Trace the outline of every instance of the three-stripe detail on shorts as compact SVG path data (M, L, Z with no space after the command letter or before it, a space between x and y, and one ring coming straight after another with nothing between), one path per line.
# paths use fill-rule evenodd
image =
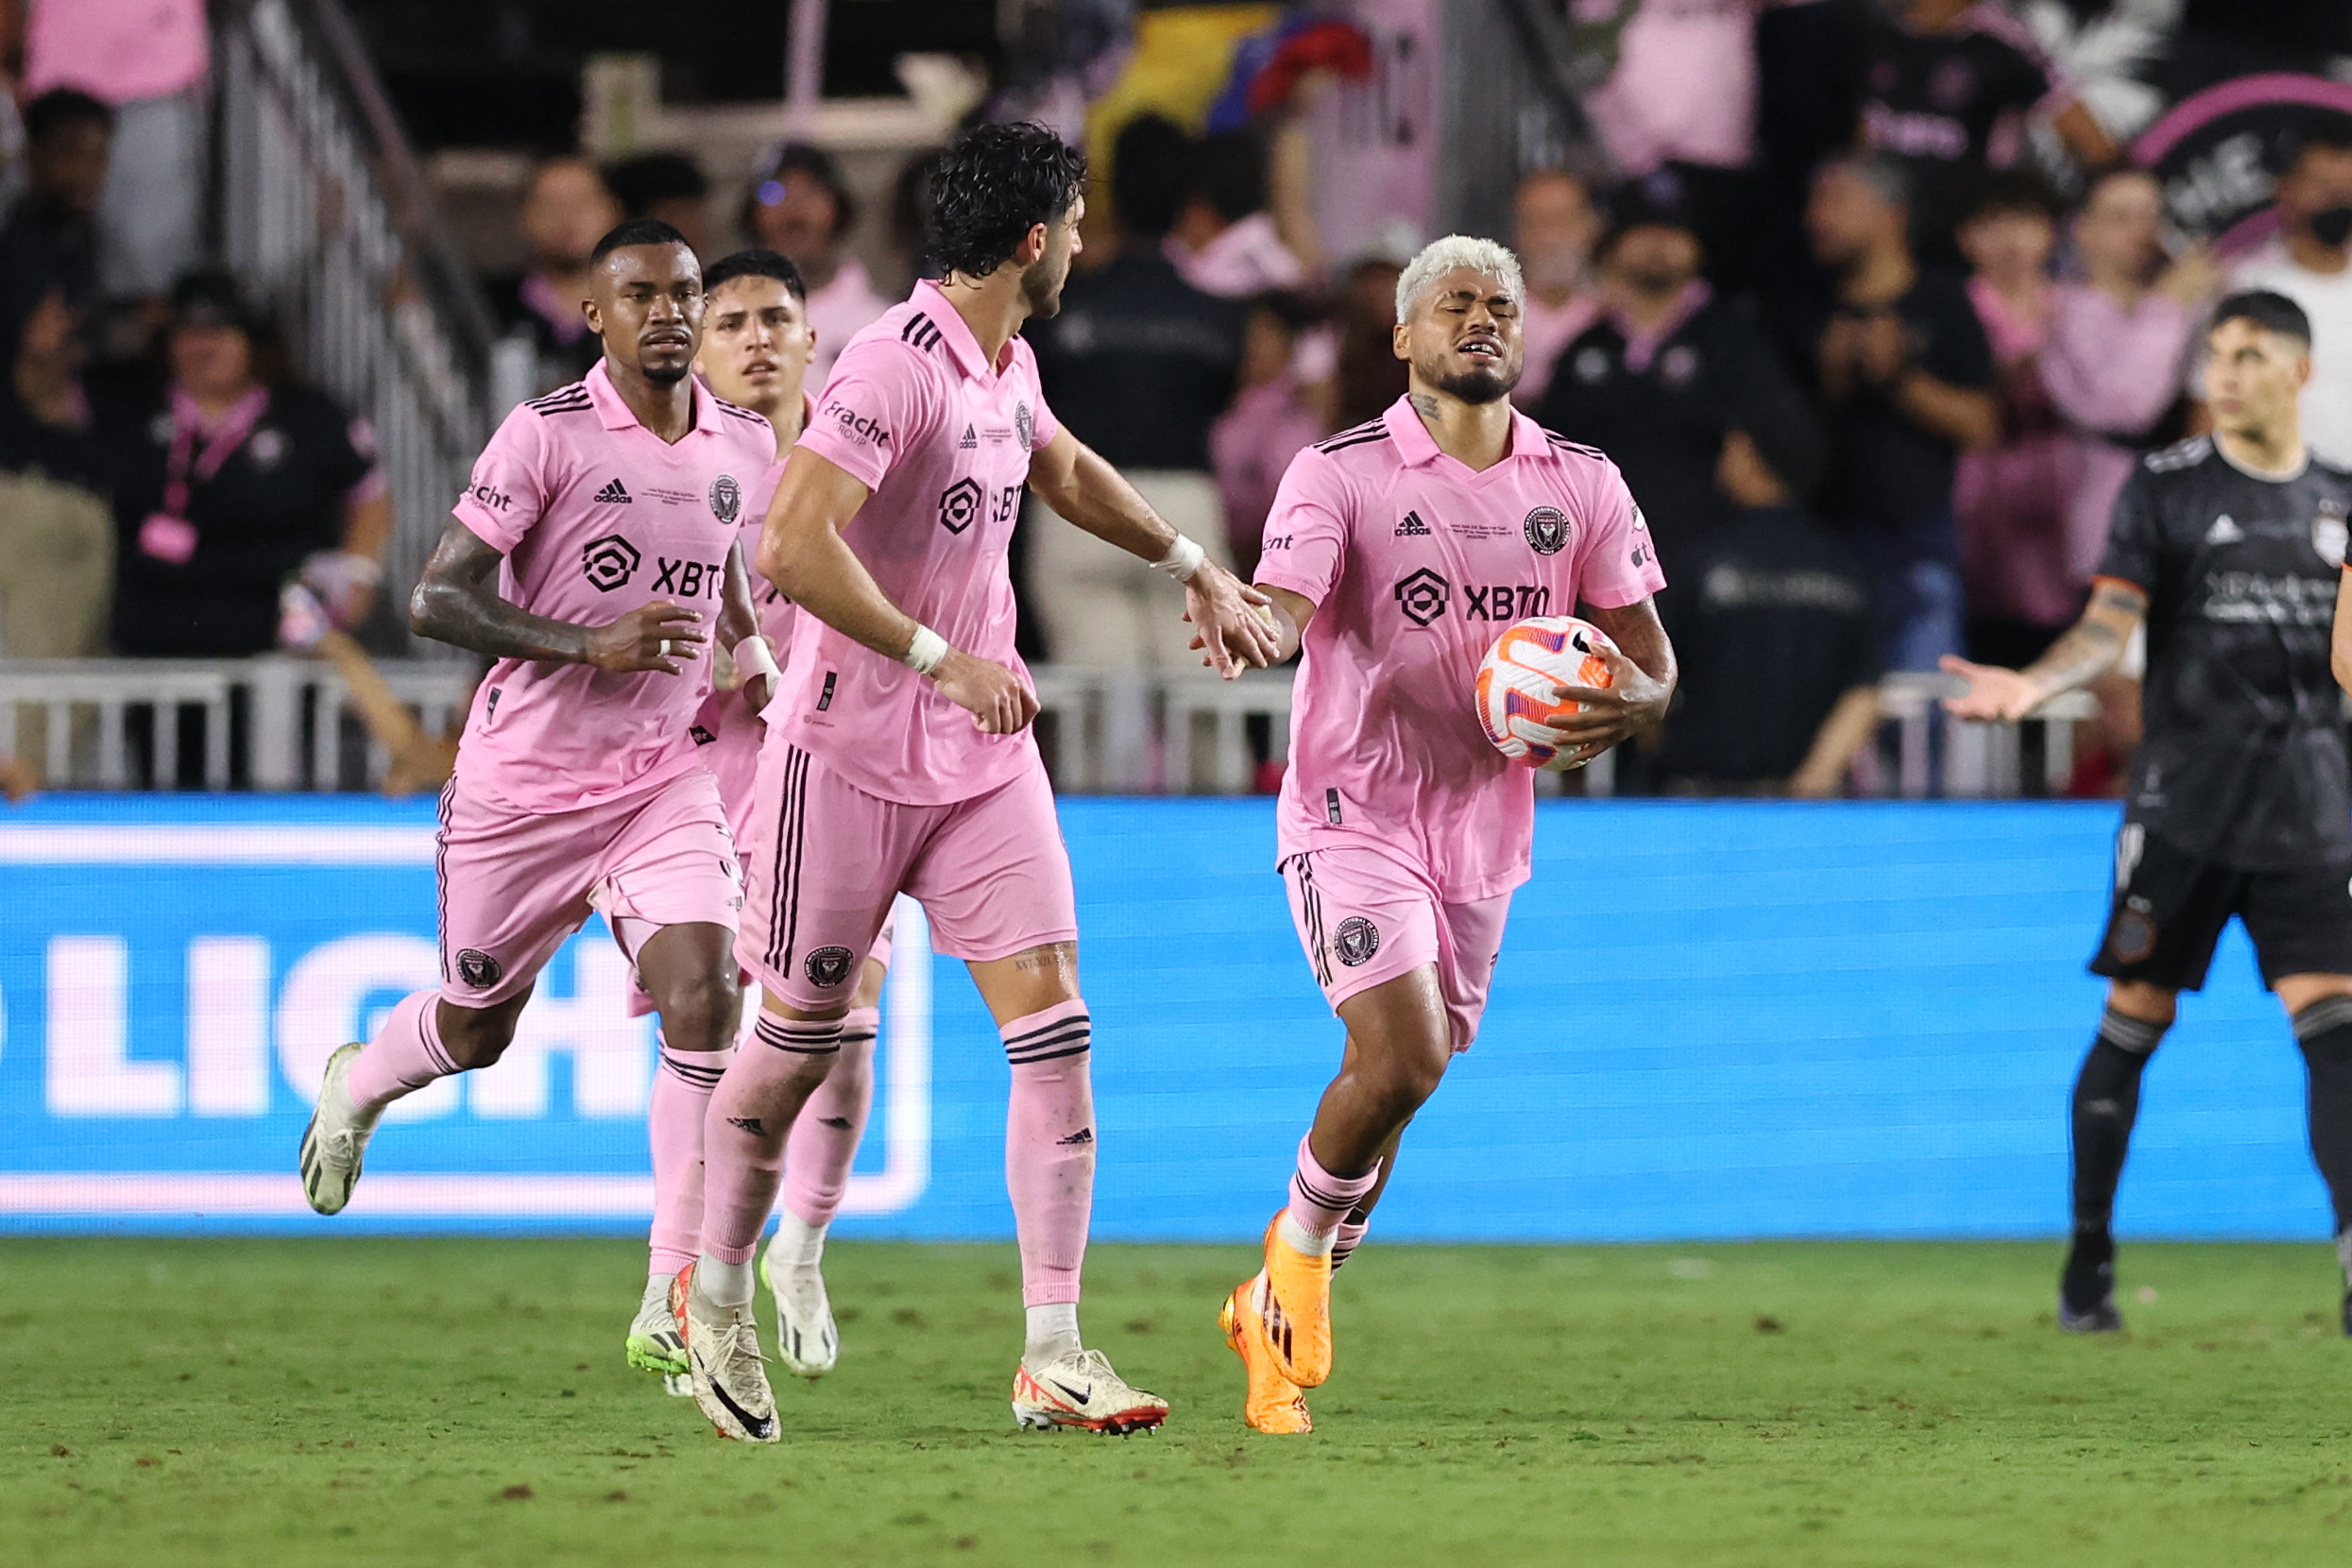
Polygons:
M1332 980L1320 892L1314 884L1310 855L1304 851L1291 857L1288 864L1294 867L1312 963L1319 984L1329 985Z
M776 828L768 924L767 965L772 972L788 973L792 962L795 938L810 755L796 747L787 747L784 768L784 783Z

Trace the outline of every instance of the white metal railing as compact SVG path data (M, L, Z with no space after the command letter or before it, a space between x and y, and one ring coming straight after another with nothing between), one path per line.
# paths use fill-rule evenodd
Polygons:
M0 754L25 756L28 732L39 736L44 783L55 789L173 788L185 725L200 717L205 742L200 780L206 789L227 790L241 772L252 788L264 791L371 789L381 786L392 759L358 723L345 684L331 664L287 656L227 660L0 660ZM441 661L384 661L376 668L428 734L446 734L469 700L476 678L471 665ZM232 752L233 730L242 728L244 745Z
M2031 793L2062 794L2074 771L2073 724L2098 719L2098 701L2089 691L2071 691L2050 699L2021 724L1956 721L1941 710L1941 700L1965 689L1958 677L1931 673L1900 673L1887 676L1879 688L1882 725L1893 729L1894 777L1884 784L1866 776L1857 779L1866 793L1911 798L2010 798ZM2026 789L2027 731L2041 732L2039 790ZM1879 769L1880 758L1867 752L1858 762L1858 772L1866 775Z
M305 375L372 426L397 518L384 563L387 582L402 591L418 574L488 428L487 382L492 329L480 288L441 223L435 203L340 0L225 0L214 7L219 42L216 208L222 260L282 315ZM419 642L419 656L449 657L449 650Z
M21 755L37 743L52 788L171 787L184 725L202 714L205 787L226 789L235 777L261 791L379 788L392 761L383 742L369 736L333 663L281 655L240 660L0 660L0 754ZM1041 706L1040 741L1059 791L1073 793L1247 793L1257 786L1260 759L1286 759L1293 686L1289 671L1252 672L1236 681L1041 665L1031 671ZM2073 724L2097 718L2096 700L2079 691L2054 699L2024 725L1953 722L1937 706L1959 683L1940 675L1893 675L1881 686L1882 742L1856 759L1853 783L1861 795L1908 798L2001 798L2062 793L2074 769ZM449 734L469 700L476 677L470 661L382 661L375 668L428 735ZM1577 775L1539 775L1541 793L1609 796L1616 787L1615 757L1607 753ZM149 767L136 767L134 733L145 742ZM2038 762L2039 779L2026 777L2028 760ZM2039 731L2038 754L2026 741Z

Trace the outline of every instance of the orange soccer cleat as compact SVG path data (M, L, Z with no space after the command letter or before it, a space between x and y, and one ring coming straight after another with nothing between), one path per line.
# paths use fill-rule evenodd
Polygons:
M1276 1367L1287 1380L1305 1389L1320 1386L1330 1376L1334 1354L1330 1314L1331 1255L1308 1255L1296 1251L1280 1236L1280 1211L1267 1228L1264 1244L1264 1335Z
M1253 1303L1257 1278L1238 1285L1222 1304L1218 1321L1227 1341L1243 1363L1248 1379L1243 1414L1246 1424L1256 1430L1276 1435L1297 1435L1311 1432L1313 1424L1304 1390L1280 1372L1265 1332L1262 1311Z

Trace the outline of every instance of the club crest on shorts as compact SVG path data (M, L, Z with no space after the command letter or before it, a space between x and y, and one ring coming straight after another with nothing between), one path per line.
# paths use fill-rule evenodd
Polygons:
M1014 418L1015 429L1022 446L1026 449L1033 447L1034 424L1031 408L1025 400L1016 404Z
M1570 534L1569 520L1559 508L1548 505L1540 505L1528 511L1524 521L1524 532L1527 542L1539 554L1549 555L1557 554L1567 545Z
M1342 964L1351 967L1359 966L1374 956L1381 941L1376 926L1366 917L1351 916L1342 921L1335 930L1332 941L1333 951Z
M722 473L712 481L709 492L709 503L716 519L724 524L733 525L737 522L741 508L741 493L739 482L731 474Z
M483 990L496 985L503 975L503 965L495 957L479 949L465 948L456 955L456 966L459 978L469 988Z
M2352 527L2347 526L2347 512L2344 504L2332 499L2320 503L2310 525L2311 541L2315 552L2329 567L2340 568L2343 565L2348 542L2352 542Z
M804 963L804 971L810 983L820 988L832 988L843 984L850 976L855 964L855 955L848 947L838 946L827 946L813 950L807 955Z
M2157 928L2145 899L2130 898L2115 914L2110 925L2106 945L2109 955L2119 963L2131 964L2144 962L2153 954L2157 941Z
M641 562L640 553L624 537L616 533L593 539L583 547L583 569L587 580L600 590L609 592L627 584Z

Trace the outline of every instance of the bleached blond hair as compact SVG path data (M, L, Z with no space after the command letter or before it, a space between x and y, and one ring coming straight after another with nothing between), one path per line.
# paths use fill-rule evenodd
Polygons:
M1398 324L1406 323L1415 305L1441 275L1453 269L1467 267L1498 279L1513 300L1524 305L1525 291L1520 264L1512 250L1494 240L1451 233L1430 243L1405 267L1398 281L1395 297Z

